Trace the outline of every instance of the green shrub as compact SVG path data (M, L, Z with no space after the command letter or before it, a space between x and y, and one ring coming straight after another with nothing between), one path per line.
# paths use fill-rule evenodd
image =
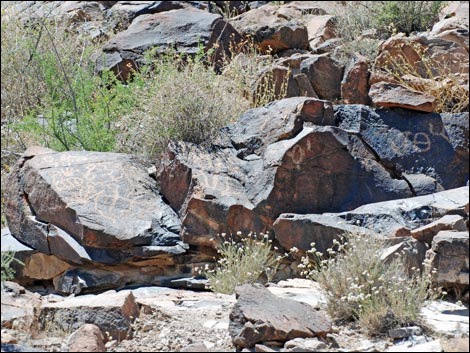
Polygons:
M209 281L211 289L215 292L227 294L233 294L236 286L246 284L252 284L260 281L263 274L266 280L270 281L276 272L279 265L283 257L277 254L273 249L267 234L262 234L258 235L251 233L247 237L242 238L240 242L226 240L223 234L223 241L219 247L218 252L220 256L214 269L210 269L208 264L202 273ZM241 237L241 232L237 235Z
M432 28L433 24L438 20L438 14L444 2L445 1L384 1L377 10L377 15L376 20L379 28L388 28L393 32L401 32L409 35L413 32L425 31Z
M314 243L307 256L303 258L300 267L304 269L303 274L308 278L316 281L327 291L327 308L332 317L342 320L356 320L360 326L370 334L379 334L397 326L406 326L418 323L420 310L425 300L436 296L438 292L430 288L430 277L421 275L416 268L410 278L406 273L404 263L400 256L390 262L386 263L379 258L384 247L384 240L367 235L355 234L350 234L343 237L341 242L336 240L333 248L328 249L329 257L315 250Z
M6 251L8 252L1 252L1 282L7 281L13 279L15 274L15 271L11 266L13 262L18 262L16 263L22 264L22 262L15 258L15 253L10 251Z
M434 23L438 18L438 12L445 2L441 1L345 1L340 9L336 12L336 27L338 35L343 39L343 44L335 53L336 58L344 64L353 56L357 53L368 58L373 62L378 52L378 48L380 40L384 40L396 33L402 32L408 35L416 31L423 31L431 29Z

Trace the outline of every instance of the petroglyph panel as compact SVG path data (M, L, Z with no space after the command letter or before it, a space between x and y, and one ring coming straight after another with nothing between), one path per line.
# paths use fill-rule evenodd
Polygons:
M84 245L96 247L114 247L142 245L152 245L157 232L155 227L161 230L160 224L167 215L177 217L174 213L161 199L153 179L148 176L144 168L139 165L129 156L121 154L92 152L66 152L35 156L27 165L31 181L26 183L25 191L28 195L32 207L42 221L52 223L68 231Z

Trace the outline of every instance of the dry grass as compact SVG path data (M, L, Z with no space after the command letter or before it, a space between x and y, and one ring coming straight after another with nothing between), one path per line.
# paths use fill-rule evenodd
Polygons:
M399 257L393 261L385 263L379 258L384 245L384 240L369 236L358 234L349 234L340 241L335 241L334 249L328 249L328 257L316 250L313 245L307 256L303 258L300 267L304 269L303 274L308 278L315 280L326 290L328 298L327 309L332 316L340 320L356 320L365 331L372 335L382 334L395 327L416 324L419 320L419 312L426 299L436 295L438 291L430 290L430 277L421 275L416 268L411 277L406 274L403 259Z
M375 69L390 76L391 78L409 89L429 94L435 97L436 101L435 113L456 113L468 111L469 105L469 97L468 74L463 71L460 73L453 72L448 64L433 59L428 53L426 48L414 44L413 49L419 59L416 61L410 62L404 52L398 55L392 57L388 57L386 62L382 65L376 67Z
M212 270L208 266L200 272L209 280L211 289L215 292L227 294L233 294L236 286L246 284L252 284L260 281L263 275L268 282L274 276L283 257L277 254L274 250L267 234L258 234L250 233L238 242L226 239L225 233L222 236L222 241L219 247L218 252L220 256L216 263L216 267ZM241 231L236 236L241 237Z

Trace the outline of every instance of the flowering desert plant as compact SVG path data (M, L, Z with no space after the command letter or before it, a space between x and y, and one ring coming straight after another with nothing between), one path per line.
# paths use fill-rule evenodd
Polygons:
M328 257L314 248L316 244L312 243L312 248L302 260L303 275L310 279L317 281L327 292L327 309L332 316L341 320L356 320L362 328L370 334L381 334L394 327L410 325L418 322L420 309L426 300L437 296L439 291L430 287L430 276L422 275L419 269L414 268L411 275L407 274L401 254L391 261L386 262L380 258L384 245L384 240L369 235L357 234L349 234L342 237L341 241L335 240L332 248L328 249Z
M263 276L269 282L276 272L281 261L285 256L276 253L277 248L273 247L268 234L263 234L249 233L246 237L242 237L242 233L238 231L237 236L242 241L229 240L224 232L222 235L222 241L218 249L219 256L215 268L211 269L208 264L204 270L200 271L209 281L211 289L215 292L226 294L233 294L237 285L250 284L260 281Z

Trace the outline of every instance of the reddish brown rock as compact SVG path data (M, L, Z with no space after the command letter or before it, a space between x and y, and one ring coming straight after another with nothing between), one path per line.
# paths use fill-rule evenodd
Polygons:
M6 197L7 210L6 215L12 235L33 248L47 254L53 253L60 258L74 262L81 257L85 260L100 261L93 251L99 249L127 249L131 247L158 245L169 245L173 240L178 241L179 223L177 216L163 201L147 172L138 162L128 155L113 153L89 152L69 152L57 153L51 150L37 152L33 149L29 149L15 166L8 178L8 190Z
M418 37L408 37L396 36L390 38L381 45L379 52L374 65L377 69L386 68L396 71L397 66L409 65L408 71L421 77L428 77L430 70L436 77L448 73L469 73L469 58L467 49L458 43L438 38L422 36ZM426 58L426 63L421 59Z
M283 299L271 294L266 288L259 288L249 285L245 285L236 288L236 292L238 300L231 312L230 317L230 324L229 328L233 343L239 349L253 347L256 343L267 341L285 342L296 338L325 337L331 330L331 324L325 315L317 311L311 306L307 304L289 299Z
M440 231L447 230L463 231L467 231L466 225L464 220L461 216L457 215L447 215L433 222L419 228L415 229L411 231L411 235L416 239L429 245L431 245L433 239Z
M288 49L306 49L308 46L308 36L306 27L301 23L297 19L278 15L279 8L273 5L266 5L259 8L251 10L241 15L231 19L230 22L241 34L247 37L253 38L258 45L261 51L268 52L273 54Z
M68 351L71 352L105 352L106 350L104 343L104 337L99 327L93 324L85 324L70 335L67 341Z
M379 107L392 108L402 108L425 112L433 112L436 106L435 97L429 94L412 90L398 84L382 82L373 84L370 88L369 95L373 104Z
M309 43L312 50L314 50L321 44L332 38L336 38L335 17L331 15L325 15L321 16L312 16L307 23L307 27Z
M369 65L365 57L359 57L351 62L345 71L341 85L341 95L342 99L345 104L361 104L368 105L370 104L369 91Z
M344 67L332 58L330 54L326 53L326 54L315 55L301 62L301 72L307 75L314 90L318 95L322 99L332 100L339 99L341 95L341 82L343 77Z

